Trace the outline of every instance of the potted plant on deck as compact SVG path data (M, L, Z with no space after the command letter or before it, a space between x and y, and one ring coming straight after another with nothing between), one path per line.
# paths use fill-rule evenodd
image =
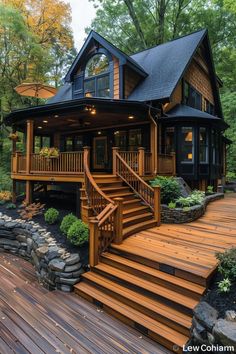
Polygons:
M45 147L40 150L40 156L44 157L48 160L50 161L50 160L59 158L59 149L54 147L49 147L51 148Z
M8 137L11 141L18 142L20 141L19 137L17 133L10 133Z

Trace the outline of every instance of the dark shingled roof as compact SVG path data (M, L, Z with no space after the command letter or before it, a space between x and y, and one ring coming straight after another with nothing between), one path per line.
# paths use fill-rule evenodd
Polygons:
M67 83L61 87L58 91L56 95L48 100L47 101L48 104L55 103L63 102L65 101L72 100L72 85L69 83Z
M148 77L140 83L137 87L131 94L128 99L135 100L139 100L143 101L169 98L173 92L176 86L183 75L195 52L208 31L205 30L201 30L191 34L135 54L131 56L148 74Z

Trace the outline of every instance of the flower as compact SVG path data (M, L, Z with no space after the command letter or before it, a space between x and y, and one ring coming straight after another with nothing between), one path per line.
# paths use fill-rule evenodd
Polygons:
M18 137L17 133L10 133L8 137L10 140L15 141L19 141L19 135Z
M55 148L56 147L47 148L49 147L45 147L40 150L40 155L47 158L58 158L59 156L59 149Z

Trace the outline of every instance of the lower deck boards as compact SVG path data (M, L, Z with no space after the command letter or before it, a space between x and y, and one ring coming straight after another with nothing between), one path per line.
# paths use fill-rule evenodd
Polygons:
M35 275L35 271L32 265L16 256L0 252L0 354L30 354L50 354L54 353L69 354L83 354L87 353L102 354L131 353L150 354L169 354L169 351L151 340L140 335L140 333L117 320L75 294L67 294L57 291L50 292L43 288L38 282Z

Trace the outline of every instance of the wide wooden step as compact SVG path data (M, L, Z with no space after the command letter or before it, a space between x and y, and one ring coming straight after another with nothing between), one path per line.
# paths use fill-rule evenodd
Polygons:
M190 261L188 262L182 261L178 258L171 257L162 253L158 253L158 251L153 252L151 248L149 250L143 249L134 245L130 246L126 245L120 245L112 244L110 248L110 252L114 253L134 261L145 265L162 271L166 273L171 274L195 283L205 287L207 284L207 278L209 273L208 269L201 265L196 265ZM206 275L203 275L205 271Z
M129 188L125 186L114 186L104 187L102 186L101 188L104 193L108 194L114 192L112 193L119 191L129 191Z
M132 216L137 215L135 216L142 214L144 212L149 212L150 210L151 209L147 206L141 205L138 206L133 208L123 210L123 217L124 219Z
M123 222L123 227L125 227L125 228L132 225L137 225L137 219L139 223L141 222L145 222L145 221L153 219L153 213L149 212L144 212L138 215L130 216L124 219Z
M84 282L74 285L75 292L90 301L100 305L105 310L131 326L139 330L167 348L173 350L174 345L180 348L176 349L176 353L182 353L182 349L183 345L187 342L188 336L184 335L160 322L152 318L129 306L91 285Z
M141 200L141 199L133 197L134 198L127 199L129 200L124 200L123 203L123 209L126 210L132 209L137 207L144 206L144 205Z
M170 289L168 289L161 285L154 283L142 278L124 271L102 263L99 263L94 269L95 272L98 272L103 275L110 279L114 279L114 282L118 282L123 285L132 289L138 294L142 293L152 298L157 299L171 306L178 308L187 313L192 314L194 307L198 304L198 300L193 299ZM87 276L94 276L94 272L92 273L85 273L85 277L87 280Z
M117 192L111 193L110 192L109 197L113 199L114 198L122 198L126 199L129 198L127 199L133 198L133 193L128 191L123 191L125 192L121 191L119 192L118 190Z
M140 277L150 281L150 282L161 285L167 288L197 300L199 300L204 293L206 288L200 285L191 282L163 272L153 268L114 254L107 252L102 254L101 259L102 263L108 264L114 268L117 268L126 272Z
M133 225L123 228L123 238L125 238L136 233L140 231L145 230L149 228L155 227L157 223L156 222L152 216L152 219L150 220L145 221L141 222L138 222L139 220L137 217L137 223L134 224L136 225Z

